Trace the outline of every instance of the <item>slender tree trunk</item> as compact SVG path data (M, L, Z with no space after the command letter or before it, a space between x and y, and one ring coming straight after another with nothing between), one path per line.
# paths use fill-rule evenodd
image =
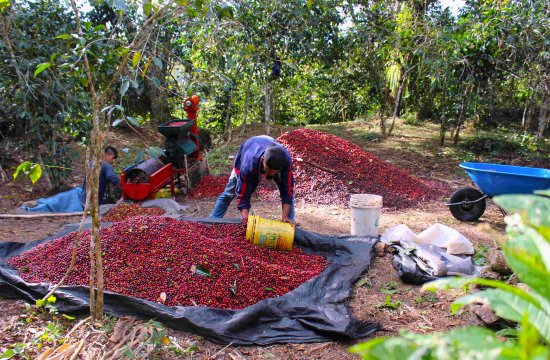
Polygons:
M104 133L99 130L99 124L100 108L99 103L94 102L92 113L94 126L92 132L91 152L93 155L93 165L91 170L90 181L87 185L87 191L91 191L91 203L90 207L92 220L92 226L90 244L90 311L93 321L100 322L103 315L103 297L104 285L100 238L99 199L98 193L99 185L99 174L103 158L102 154L104 137Z
M402 96L406 83L407 76L407 72L405 71L402 76L397 92L394 103L392 122L390 127L388 131L388 135L391 135L392 131L394 130L396 119L400 114L400 108Z
M270 131L271 108L271 81L267 80L266 84L265 93L265 102L264 106L265 110L265 124L266 134L269 135Z
M102 107L102 101L95 89L91 69L86 52L84 50L82 57L84 67L88 80L88 84L91 96L92 106L92 128L90 138L90 151L93 159L87 159L86 176L88 180L86 186L86 191L90 193L92 225L90 244L90 311L92 322L101 322L103 314L103 274L99 228L100 228L99 213L99 200L98 196L99 180L99 175L103 157L102 151L104 138L104 133L100 131L100 110ZM71 4L75 15L77 30L80 37L84 37L80 21L79 12L75 0L71 0ZM91 170L89 164L90 160L93 164Z
M384 108L381 108L380 111L380 129L382 136L386 137L386 121Z
M252 73L250 73L247 85L247 88L245 96L244 112L243 117L244 115L243 124L241 130L242 135L245 131L247 124L248 112L249 106L250 90L251 92L252 75L254 71L254 69Z
M537 139L542 139L546 130L548 126L549 120L549 111L550 109L549 98L548 94L544 94L540 110L538 126L537 135Z
M526 99L525 103L524 108L522 119L521 126L525 131L526 129L526 119L528 107L529 99Z
M469 95L471 91L471 86L466 86L461 102L461 107L460 109L458 121L456 125L456 131L454 135L454 139L453 141L454 145L458 145L459 139L460 129L464 121L465 110L468 104L469 99Z
M532 124L536 109L535 102L533 98L532 97L529 101L529 108L527 112L525 127L525 130L529 131L532 127Z
M231 112L232 104L235 92L235 86L233 83L228 101L228 105L227 106L225 123L224 136L226 136L228 142L231 138Z
M86 190L89 195L90 204L85 205L90 208L92 219L92 234L90 242L90 310L92 322L101 322L103 314L103 294L104 284L101 254L98 187L100 170L103 158L103 145L105 134L100 128L100 110L108 97L112 88L124 70L134 52L146 39L159 19L166 19L167 11L171 10L172 4L168 4L157 11L144 22L141 28L128 47L130 50L122 59L108 84L102 87L103 91L100 95L96 89L86 50L81 53L82 61L88 82L88 87L91 99L92 109L92 129L90 135L89 153L90 157L86 159L86 175L87 181ZM79 11L75 0L71 0L71 6L75 15L76 26L79 37L84 39ZM179 7L171 14L174 18L184 11L184 7ZM92 168L87 164L93 163Z
M441 121L440 130L440 146L444 146L445 140L446 127L447 123L446 118L446 80L444 81L442 92L442 99L441 114L440 123Z
M340 106L340 110L342 122L344 122L346 121L345 104L345 100L343 96L342 95L341 88L340 88L338 93Z

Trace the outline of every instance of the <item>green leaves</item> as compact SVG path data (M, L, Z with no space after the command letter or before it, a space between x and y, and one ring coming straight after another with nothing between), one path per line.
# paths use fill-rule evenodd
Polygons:
M153 158L157 158L164 155L165 154L164 149L162 149L158 147L153 146L146 149L147 154Z
M235 280L233 284L230 288L231 293L236 296L237 294L237 289L238 291L237 285L237 281Z
M219 4L221 5L216 5L216 9L218 18L219 19L227 18L232 19L234 18L234 12L233 7L232 7L227 4Z
M8 0L0 0L0 12L2 12L2 14L5 10L6 9L10 6L10 1Z
M138 51L136 51L133 56L132 59L132 64L135 68L138 65L141 58L141 53Z
M380 288L380 292L389 295L395 294L397 291L397 283L393 281L391 281L385 284Z
M193 265L191 268L191 272L198 275L207 277L211 277L212 276L211 272L207 269L200 265Z
M368 278L369 277L364 277L357 281L356 285L357 287L361 287L365 286L370 287L372 286Z
M45 70L49 68L52 64L50 62L47 62L40 64L36 69L34 73L34 77L36 77Z
M541 196L533 195L509 195L505 196L498 196L493 199L501 207L510 212L515 212L520 214L524 220L536 228L545 227L550 229L550 209L550 199Z
M507 210L517 213L506 217L508 241L503 244L504 254L510 266L520 279L528 285L537 293L546 298L550 298L550 256L550 208L550 198L533 195L509 195L495 198L495 202Z
M36 305L37 307L41 307L49 305L53 305L57 300L57 298L56 297L52 295L46 299L42 299L36 300Z
M131 83L127 80L124 80L122 84L120 90L120 96L123 97L126 93L129 88L130 84Z
M380 303L376 305L376 307L381 308L385 308L389 309L394 310L400 307L401 303L398 299L392 302L392 300L391 295L387 295L384 303Z
M475 327L457 329L447 333L441 332L429 335L418 335L407 332L402 332L400 337L390 338L378 338L363 344L356 345L350 348L351 352L361 355L362 359L375 360L433 359L482 359L486 360L497 359L517 359L521 350L512 343L502 342L491 330Z
M401 337L389 339L377 339L352 347L350 351L361 354L363 359L398 359L438 359L450 354L458 358L508 359L519 358L523 359L548 358L550 351L550 281L550 237L548 233L550 218L550 199L540 196L522 195L495 197L495 202L507 210L515 213L506 217L507 227L507 240L502 245L504 253L509 264L521 281L529 286L529 291L498 281L479 278L444 278L424 285L422 290L461 288L468 289L468 285L475 284L491 288L469 294L454 301L450 307L453 314L467 304L482 303L491 308L498 316L521 324L517 342L512 341L500 342L495 334L485 329L477 328L469 328L425 336L404 333ZM386 297L386 303L391 303ZM539 338L543 340L542 345Z
M59 35L55 37L56 39L67 40L73 39L73 36L70 34L63 34Z
M499 317L520 323L525 316L531 325L536 328L546 341L550 342L550 318L549 307L539 303L535 304L515 294L498 289L488 289L462 297L454 301L451 307L452 312L456 313L457 310L465 305L475 303L482 303L488 305Z
M32 183L33 184L40 179L40 178L42 174L42 169L40 165L38 164L32 163L28 161L26 161L21 164L20 164L16 170L13 175L13 179L16 180L21 172L22 172L27 176L29 177Z

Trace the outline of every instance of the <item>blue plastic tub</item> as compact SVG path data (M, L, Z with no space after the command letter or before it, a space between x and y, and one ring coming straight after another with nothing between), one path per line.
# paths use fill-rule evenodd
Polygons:
M527 194L532 193L537 190L545 190L550 188L550 170L547 169L485 163L464 162L459 165L461 168L465 169L467 173L483 193L489 196L494 196L506 194Z

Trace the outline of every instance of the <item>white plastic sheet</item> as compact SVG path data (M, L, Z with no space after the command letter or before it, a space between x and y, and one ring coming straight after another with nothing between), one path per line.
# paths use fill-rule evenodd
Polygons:
M471 242L464 236L454 229L444 225L437 223L422 231L418 236L406 224L401 224L388 229L381 237L381 241L390 244L398 242L433 245L445 248L448 254L457 255L474 255L474 248Z

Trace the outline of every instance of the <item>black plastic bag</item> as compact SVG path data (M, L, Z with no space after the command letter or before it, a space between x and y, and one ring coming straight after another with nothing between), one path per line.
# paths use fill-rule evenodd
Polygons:
M392 259L392 263L399 276L403 282L408 284L419 285L438 279L430 275L425 272L418 266L416 262L412 257L408 255L406 251L403 247L393 244L392 243L392 248L394 248L395 252Z
M359 339L380 329L376 322L360 322L352 318L348 302L351 295L353 283L368 269L372 259L371 254L376 238L341 236L324 236L296 228L295 244L306 252L326 256L331 263L324 272L283 296L267 299L241 310L230 310L196 306L182 307L169 307L162 304L109 292L104 294L104 308L106 313L116 316L132 316L142 319L155 319L175 329L193 332L215 342L236 345L266 345L278 343L301 343ZM69 228L61 233L46 239L28 243L0 243L0 297L22 299L33 302L45 296L51 288L51 284L30 284L25 282L14 269L5 262L7 258L17 255L42 243L66 234L77 229ZM89 288L84 286L63 286L55 294L57 300L55 306L62 312L76 314L89 314Z

